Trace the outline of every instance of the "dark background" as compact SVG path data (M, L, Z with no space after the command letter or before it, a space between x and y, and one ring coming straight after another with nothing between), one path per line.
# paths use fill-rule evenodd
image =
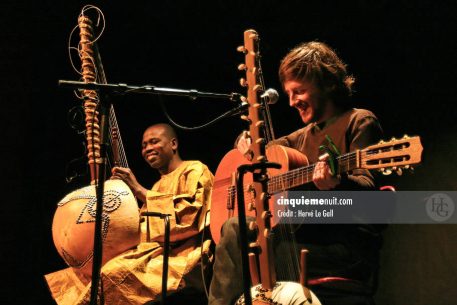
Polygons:
M108 1L97 3L104 12L107 24L99 45L108 81L114 83L142 84L227 93L244 91L237 83L241 75L235 67L244 59L235 49L242 43L244 29L253 28L260 32L262 63L267 86L280 89L277 77L278 61L299 42L318 39L331 45L348 64L348 70L357 78L355 99L357 107L370 109L377 114L383 125L388 140L391 136L420 135L424 146L423 162L414 172L393 180L399 190L457 190L455 151L457 147L456 135L457 25L457 1L186 1L171 1ZM0 204L2 281L0 299L1 304L53 304L42 275L65 267L53 245L51 234L52 218L58 201L69 191L88 183L83 179L65 184L65 168L70 161L82 155L81 137L72 130L67 122L67 111L79 103L72 92L57 88L57 79L78 79L68 60L67 41L83 3L63 1L1 1L0 58L1 121L2 199ZM387 229L378 297L380 304L455 304L457 232L455 225L395 225ZM143 129L153 123L166 121L155 96L131 95L117 102L116 110L130 166L144 186L150 187L157 177L140 157L140 142ZM187 159L201 159L214 172L220 159L232 147L235 136L245 127L240 120L233 118L196 132L179 131L182 156ZM216 100L203 100L192 102L184 98L165 98L169 112L180 123L188 126L201 124L230 108L230 103ZM283 135L302 126L299 116L288 105L285 95L281 95L280 102L271 108L276 135Z

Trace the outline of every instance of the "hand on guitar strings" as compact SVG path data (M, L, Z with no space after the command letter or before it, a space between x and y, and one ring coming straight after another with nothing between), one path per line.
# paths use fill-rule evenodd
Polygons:
M320 156L318 161L315 166L313 173L313 182L319 190L330 190L334 188L341 183L341 175L332 175L329 165L327 161L329 158L329 154L325 154Z
M110 179L117 179L121 180L127 184L133 193L140 201L144 203L146 201L146 197L147 189L144 188L137 180L130 168L118 167L113 167L112 170L112 175Z

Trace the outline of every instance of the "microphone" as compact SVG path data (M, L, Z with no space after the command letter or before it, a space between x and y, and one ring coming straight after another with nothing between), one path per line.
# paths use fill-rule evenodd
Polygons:
M261 96L261 98L263 98L267 99L268 104L274 104L278 101L279 97L279 96L278 92L274 89L272 88L268 88Z

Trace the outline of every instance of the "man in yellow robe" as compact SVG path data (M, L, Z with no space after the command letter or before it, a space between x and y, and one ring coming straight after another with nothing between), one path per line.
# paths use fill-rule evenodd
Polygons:
M185 288L189 291L202 291L203 281L199 264L203 255L209 257L210 240L208 235L202 239L202 235L209 223L209 214L213 176L206 165L198 161L183 161L178 154L178 141L174 130L168 124L156 124L146 129L143 135L142 154L147 163L162 174L160 179L149 191L139 184L129 168L114 167L112 179L121 179L126 183L137 198L144 203L140 212L155 212L170 214L170 237L171 245L169 261L167 289L169 294ZM101 275L105 304L144 304L157 298L161 292L163 257L164 224L162 219L151 217L142 217L140 221L141 233L141 241L136 248L125 252L108 261L102 268ZM90 299L90 277L84 275L75 268L69 268L45 275L53 297L59 305L77 305L88 304Z

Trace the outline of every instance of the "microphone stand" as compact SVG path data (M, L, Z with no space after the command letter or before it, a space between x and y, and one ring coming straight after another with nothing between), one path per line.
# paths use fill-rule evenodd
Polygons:
M278 169L281 168L281 164L270 162L259 162L255 163L240 165L237 169L236 178L236 182L238 211L238 215L240 238L242 269L244 300L245 305L252 305L251 286L251 280L249 262L248 245L249 241L247 235L247 224L245 208L244 191L244 175L248 172L252 172L254 177L253 181L263 183L256 180L254 171L259 170L265 170L268 168L274 168ZM263 232L259 232L256 234L263 234ZM256 277L260 278L259 273ZM258 273L258 269L254 271Z
M86 83L77 81L59 80L58 82L59 86L66 88L79 89L108 91L114 94L139 93L146 94L164 95L181 96L189 97L193 100L200 98L227 99L233 101L240 101L241 95L237 93L224 94L198 91L194 89L189 90L163 87L158 87L150 85L138 86L133 86L121 83L117 84Z
M96 204L95 227L94 236L93 255L92 276L90 300L90 305L97 305L97 299L100 281L102 261L103 249L102 222L103 206L104 185L106 178L107 149L109 144L109 140L108 136L109 132L109 110L110 104L108 95L104 95L106 99L100 99L100 150L101 164L95 168L99 169L96 175ZM101 304L104 304L103 293L100 297Z

